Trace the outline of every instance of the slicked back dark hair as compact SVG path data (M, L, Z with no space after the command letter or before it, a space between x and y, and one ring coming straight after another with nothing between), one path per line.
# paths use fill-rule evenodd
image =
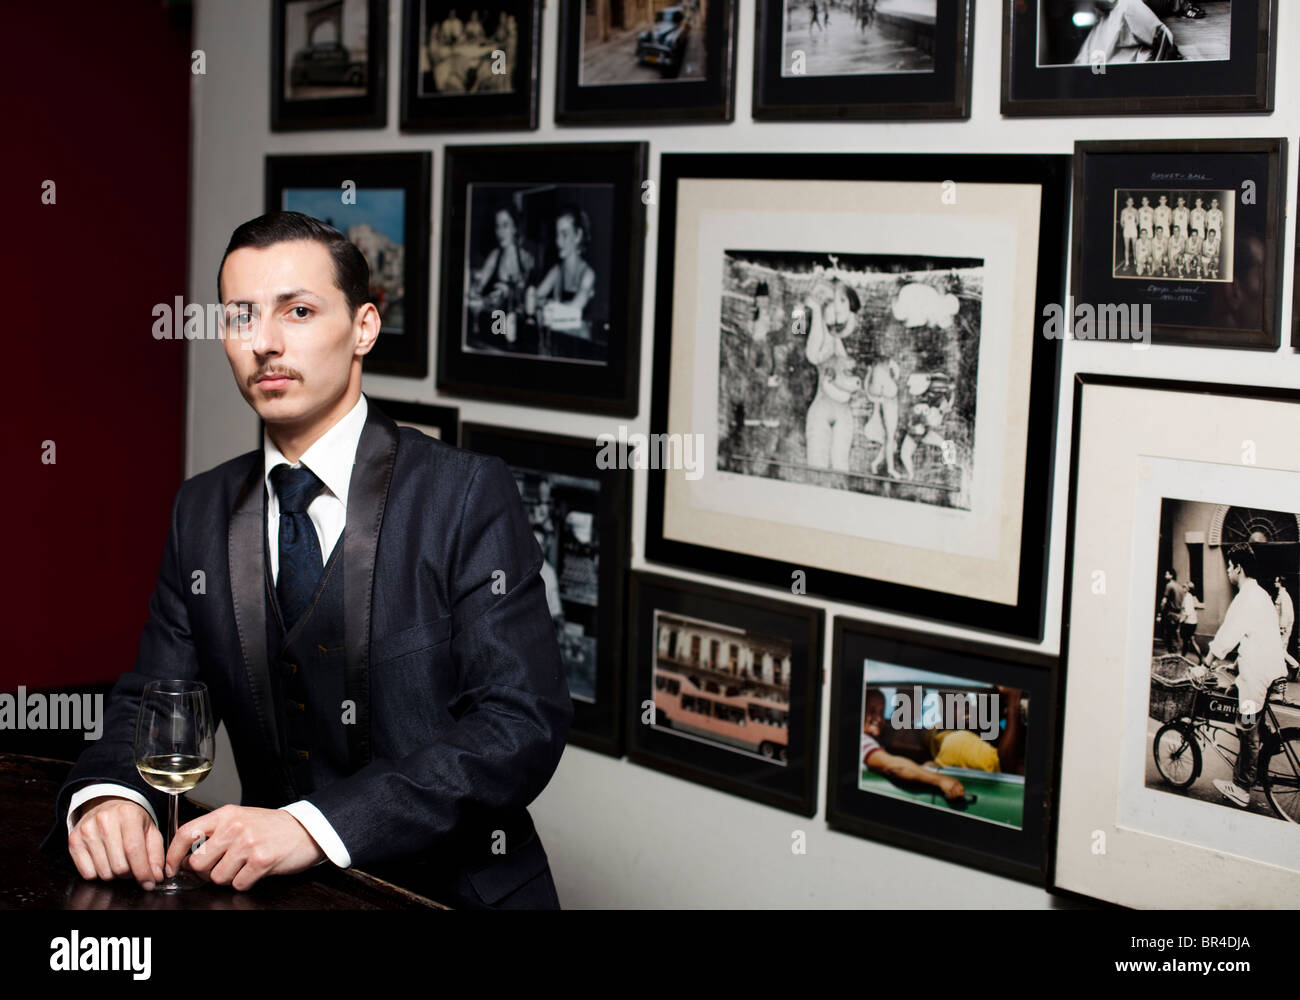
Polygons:
M1238 566L1247 577L1258 580L1258 562L1254 548L1248 543L1240 543L1232 546L1226 554L1226 562Z
M324 222L299 212L275 211L247 221L235 229L225 250L218 271L218 298L222 302L221 275L226 258L235 250L249 247L263 249L284 242L308 240L320 243L329 251L334 264L335 282L344 294L350 315L355 316L357 309L369 300L369 267L364 255L338 230Z

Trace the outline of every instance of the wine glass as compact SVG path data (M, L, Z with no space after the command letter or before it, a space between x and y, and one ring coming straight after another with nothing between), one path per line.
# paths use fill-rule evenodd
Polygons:
M164 855L175 837L178 823L178 797L193 788L206 777L212 766L215 750L215 730L208 688L201 682L182 680L155 680L147 683L142 694L137 722L134 752L136 767L144 781L154 788L169 795L169 816L164 849ZM195 884L182 876L179 866L175 876L157 883L155 889L162 891L174 891Z

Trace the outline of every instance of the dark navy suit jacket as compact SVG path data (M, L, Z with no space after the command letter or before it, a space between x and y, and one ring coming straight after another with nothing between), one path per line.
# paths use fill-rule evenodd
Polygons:
M466 878L484 904L554 895L547 860L526 808L550 780L563 751L573 711L541 576L542 555L528 524L513 477L502 459L464 451L394 423L370 404L350 482L343 544L346 688L357 717L347 728L350 771L305 797L329 820L350 853L353 865L412 885L402 874L416 872L415 888L467 893ZM67 848L66 809L73 790L96 780L122 781L146 795L163 817L166 797L144 784L133 766L134 727L141 689L152 678L196 678L208 684L215 713L227 726L247 806L277 807L295 799L279 756L266 635L265 492L260 448L188 480L177 493L162 565L134 670L120 678L110 697L102 738L82 755L61 791L47 849Z

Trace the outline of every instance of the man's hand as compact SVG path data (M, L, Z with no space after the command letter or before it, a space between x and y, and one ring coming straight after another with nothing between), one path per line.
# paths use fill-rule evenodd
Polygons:
M248 890L265 875L297 873L313 866L324 858L324 853L302 825L289 813L283 810L227 805L180 826L166 857L166 869L169 875L184 863L201 878L242 891Z
M119 877L133 876L146 891L163 878L163 838L148 812L134 801L114 796L102 796L90 800L81 809L79 818L68 838L69 853L82 878L110 880Z
M963 798L965 794L964 786L957 780L945 775L938 775L938 787L948 800Z

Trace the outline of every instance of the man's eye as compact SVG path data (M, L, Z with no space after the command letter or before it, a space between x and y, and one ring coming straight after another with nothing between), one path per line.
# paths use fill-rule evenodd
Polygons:
M294 317L298 319L304 319L311 315L312 311L309 307L301 306L294 307L291 311Z

